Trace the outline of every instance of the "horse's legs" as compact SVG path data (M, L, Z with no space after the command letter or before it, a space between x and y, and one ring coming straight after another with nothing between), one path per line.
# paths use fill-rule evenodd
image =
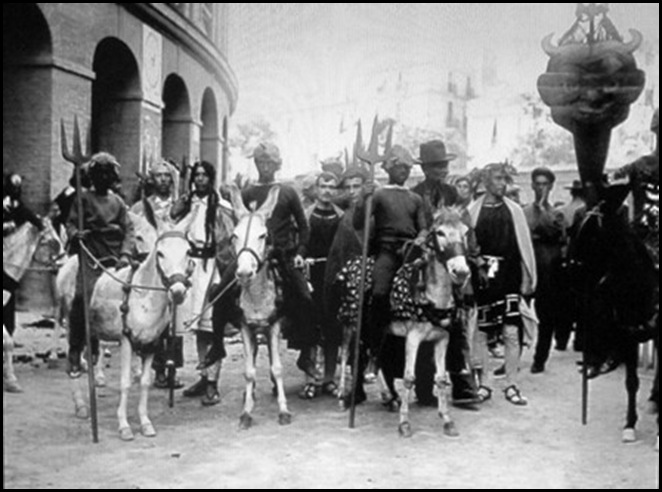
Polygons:
M278 396L279 412L279 425L290 425L292 418L287 406L287 400L285 392L283 377L283 369L280 352L281 330L281 326L280 322L276 322L269 331L269 347L271 367L271 375L276 384Z
M119 428L120 438L124 441L131 441L135 438L127 419L127 410L129 393L132 381L131 373L132 357L132 347L130 341L124 336L122 336L121 345L121 365L120 400L117 414L119 423Z
M23 391L15 375L13 360L13 354L14 344L12 338L4 325L3 326L3 355L4 359L3 370L3 382L4 390L10 393L22 393Z
M152 438L156 436L156 432L149 418L148 409L149 389L151 385L151 368L154 358L154 354L152 353L142 357L142 373L140 383L140 397L138 410L141 426L141 432L144 437Z
M418 355L418 351L423 340L421 331L417 329L421 324L410 322L406 322L407 326L407 333L405 351L405 369L403 382L404 384L404 393L400 410L400 417L399 432L402 437L408 438L412 436L412 432L409 417L409 412L411 396L415 386L416 380L415 372Z
M255 407L254 395L256 383L256 358L257 342L256 337L252 330L246 324L242 328L242 334L244 350L244 354L246 367L245 373L246 387L244 398L244 410L240 420L240 429L247 430L252 427L253 420L251 415Z
M448 399L448 384L446 378L446 358L450 336L449 332L443 329L442 338L435 344L435 365L436 369L435 384L437 387L438 409L439 416L444 422L444 432L447 437L458 437L459 435L454 422L449 412Z
M626 387L628 398L628 404L625 429L623 435L623 442L628 443L636 442L636 425L638 420L637 407L637 394L639 390L640 384L638 373L638 343L631 341L627 341L624 345L623 356L626 369Z

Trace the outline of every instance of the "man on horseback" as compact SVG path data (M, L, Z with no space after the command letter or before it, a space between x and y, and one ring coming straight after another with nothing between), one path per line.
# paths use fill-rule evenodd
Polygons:
M537 282L537 273L533 247L526 218L520 206L505 197L507 185L507 173L505 164L489 164L484 171L486 194L468 208L484 262L484 266L479 269L479 285L475 296L479 307L479 329L486 332L491 331L501 332L506 346L506 362L505 367L507 386L505 392L506 400L515 405L527 406L528 402L522 395L517 383L522 348L523 324L520 306L523 297L529 297L534 294ZM491 394L491 389L481 385L480 391Z
M131 208L131 212L137 215L148 219L147 214L152 213L155 220L159 223L172 224L171 212L175 202L175 186L178 170L171 164L164 159L153 164L149 171L149 179L151 180L153 193L137 203ZM154 361L152 366L156 375L154 382L154 386L159 389L169 389L169 381L167 375L168 341L172 334L166 331L156 349ZM183 337L175 337L175 350L179 353L170 355L182 362L183 359ZM183 383L175 377L175 389L183 388Z
M196 334L199 362L203 363L210 352L214 341L212 315L207 305L211 285L218 283L219 276L215 261L218 247L223 241L230 237L233 226L231 219L231 205L223 200L215 190L216 170L211 163L204 161L195 164L192 169L191 191L180 199L172 208L171 215L175 222L179 222L189 215L193 215L192 224L188 237L191 244L191 254L195 267L191 280L192 287L182 307L178 322L178 334L183 334L184 328L193 330ZM201 379L183 393L188 398L202 397L202 406L214 406L221 402L218 388L221 366L220 360L201 370Z
M374 194L374 248L376 256L373 277L372 307L366 332L366 339L373 355L379 355L383 350L388 327L391 321L391 307L390 298L392 282L404 261L404 246L412 241L418 248L425 244L428 232L426 213L423 199L405 186L415 162L410 153L401 146L394 146L383 165L389 176L389 182L384 188L376 191L374 184L366 185L363 199L359 201L354 218L355 229L363 229L365 221L365 204L369 195ZM363 371L359 371L360 378L356 385L358 403L366 400L361 378ZM393 379L393 367L382 366L386 379Z
M450 162L456 158L455 154L448 153L445 145L442 141L436 140L420 145L420 159L422 168L425 175L425 180L411 190L423 199L426 212L426 219L428 224L432 224L434 213L445 207L456 206L459 202L459 195L455 187L445 183L449 173ZM466 330L454 330L451 335L448 354L448 366L453 389L453 402L458 405L475 403L477 399L475 392L470 381L471 377L464 354L469 352ZM417 380L416 391L418 403L422 405L435 407L438 399L433 395L435 367L434 362L434 347L432 343L425 343L421 346L417 367ZM470 226L470 221L467 217L467 226Z
M77 378L81 376L80 356L85 346L85 322L84 304L89 306L96 283L103 273L101 266L121 269L130 265L130 259L134 250L134 230L128 216L128 208L122 199L111 190L120 180L120 165L112 154L100 153L92 157L88 174L92 189L82 191L83 211L73 208L68 221L68 235L72 240L72 248L83 248L83 263L80 267L77 279L76 290L70 314L68 373L71 378ZM92 351L94 358L98 357L98 341L93 341ZM83 282L86 282L88 299L83 299ZM79 215L82 211L83 219L83 230L79 230Z
M11 235L21 226L27 222L31 223L41 231L44 227L42 221L28 208L21 202L22 188L22 178L17 174L12 174L4 177L3 184L3 238ZM3 265L3 290L8 292L11 296L7 304L3 306L3 322L10 335L13 335L15 328L15 294L19 286L17 280L13 278L8 274Z
M310 322L314 318L314 306L311 293L303 273L310 235L310 229L299 197L294 189L276 182L275 175L280 169L282 162L279 149L275 145L264 143L258 146L254 153L254 159L259 175L258 183L243 191L243 200L246 206L260 208L266 200L271 189L275 187L280 187L279 199L268 225L270 240L272 247L272 256L281 279L283 312L288 320L287 327L284 332L290 348L302 351L296 365L309 376L316 374L312 354L319 338Z
M656 148L652 154L641 158L629 165L624 167L615 173L615 179L628 178L634 200L634 229L638 236L644 244L654 262L657 271L658 287L659 292L659 109L656 109L651 124L651 130L656 136ZM657 407L659 406L659 369L658 369L650 401ZM654 323L656 342L659 346L659 305L657 313L651 323ZM659 294L655 294L655 299L659 299Z

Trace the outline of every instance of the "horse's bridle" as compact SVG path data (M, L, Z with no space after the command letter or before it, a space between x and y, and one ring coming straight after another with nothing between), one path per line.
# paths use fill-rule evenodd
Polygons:
M449 241L447 246L441 249L437 237L447 237L440 227L431 232L433 247L437 260L445 265L452 259L462 256L466 256L466 247L462 241L452 242Z
M249 247L248 244L249 239L251 230L256 213L252 212L249 216L249 220L246 232L246 236L243 247L237 252L237 260L242 254L247 253L253 256L257 263L257 272L261 271L266 264L266 260L252 248Z
M185 273L177 273L167 277L157 255L156 262L157 271L165 288L169 290L174 285L181 282L188 290L192 285L191 280L190 280L193 273L193 269L189 267ZM155 249L161 241L168 239L182 239L188 243L187 235L183 232L179 231L170 231L161 235L157 240L155 245Z

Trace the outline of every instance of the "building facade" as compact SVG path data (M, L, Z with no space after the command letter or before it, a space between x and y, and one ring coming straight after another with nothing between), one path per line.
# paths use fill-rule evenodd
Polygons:
M3 5L3 173L19 171L25 178L25 200L38 213L45 213L52 198L65 187L73 168L61 156L60 125L62 120L71 136L74 117L78 118L83 134L90 130L92 151L106 151L115 155L121 163L124 190L129 197L136 183L136 172L143 170L147 163L162 156L176 161L205 159L222 168L224 163L224 145L228 121L237 103L237 82L226 56L228 17L227 4L205 3L170 4L166 3L9 3Z
M60 128L63 120L71 143L74 118L78 118L82 134L90 134L91 152L106 151L115 154L122 166L123 190L130 202L136 188L138 171L143 171L153 160L163 157L179 162L203 159L214 163L221 172L226 166L228 121L235 109L238 95L237 79L227 59L228 4L203 3L4 3L3 8L3 173L19 172L24 178L24 200L36 213L44 214L52 200L68 183L74 168L62 158ZM24 292L42 291L46 281L31 280L37 284L23 288Z

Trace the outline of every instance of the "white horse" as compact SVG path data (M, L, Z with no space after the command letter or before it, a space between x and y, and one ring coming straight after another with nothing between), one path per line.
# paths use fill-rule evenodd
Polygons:
M73 255L66 258L58 272L55 281L55 329L53 337L54 345L50 351L51 359L56 359L59 348L59 342L68 332L69 319L75 293L77 274L78 276L79 260L78 255ZM157 240L157 229L144 218L129 211L129 219L133 225L136 241L136 252L140 255L146 256L152 251ZM104 362L100 359L95 367L97 387L104 387L106 380L104 372Z
M404 309L402 319L390 323L389 333L406 339L404 386L405 390L403 397L398 397L393 381L384 381L394 399L401 400L399 434L407 438L412 436L409 414L409 404L415 384L415 369L420 345L424 342L433 342L435 346L436 385L439 415L444 422L444 433L451 438L459 435L448 410L446 367L446 356L449 340L449 330L454 322L456 307L453 292L453 286L465 285L469 279L470 271L466 259L466 240L468 227L462 223L459 211L452 209L444 209L436 215L430 240L431 250L426 256L424 298L428 301L424 312L435 314L435 319L433 323L423 313L417 293L411 292L412 266L405 265L397 274L391 298L392 307L401 306L403 299L398 296L404 292L409 301L409 310ZM350 343L355 336L358 287L346 293L341 307L344 329L343 345L341 351L341 376L339 388L340 406L346 410L348 397L347 371ZM357 283L356 278L361 265L354 259L341 274L343 282ZM372 282L370 270L366 276L368 285ZM375 263L368 262L369 270ZM381 366L390 361L380 361Z
M53 268L56 264L64 250L63 246L49 219L43 219L44 230L40 231L31 223L24 224L13 234L3 239L3 269L7 275L17 282L21 281L32 265L36 263L42 268ZM3 355L5 362L3 369L4 390L11 393L19 393L23 391L16 378L13 365L13 355L14 343L12 338L3 324ZM3 308L11 300L11 293L3 290Z
M240 429L249 430L253 424L252 413L255 405L256 369L256 362L258 347L257 337L260 332L267 336L271 366L271 377L276 386L279 408L279 425L291 425L292 417L288 409L283 380L283 370L280 353L281 329L281 318L277 310L277 292L274 278L267 262L267 223L278 201L279 189L275 186L270 192L266 201L258 211L250 211L245 207L240 192L234 188L232 195L232 201L238 221L233 237L233 243L237 256L237 266L236 277L241 287L240 306L243 312L242 331L246 368L245 378L247 382L243 413L240 419Z
M90 323L93 336L102 341L121 342L121 398L117 414L120 438L124 441L133 441L134 434L128 421L127 412L128 397L131 385L131 360L135 350L142 358L141 391L138 410L142 435L150 438L156 436L156 431L148 415L148 392L151 382L151 366L154 356L150 349L159 339L171 322L173 305L182 305L190 285L189 281L192 271L192 263L189 255L190 247L187 237L190 221L185 221L173 227L159 224L158 237L155 246L144 262L133 272L131 268L102 275L95 286L90 305ZM78 380L74 380L74 399L77 415L90 412L83 396L83 389ZM132 285L128 295L124 292L127 284Z

